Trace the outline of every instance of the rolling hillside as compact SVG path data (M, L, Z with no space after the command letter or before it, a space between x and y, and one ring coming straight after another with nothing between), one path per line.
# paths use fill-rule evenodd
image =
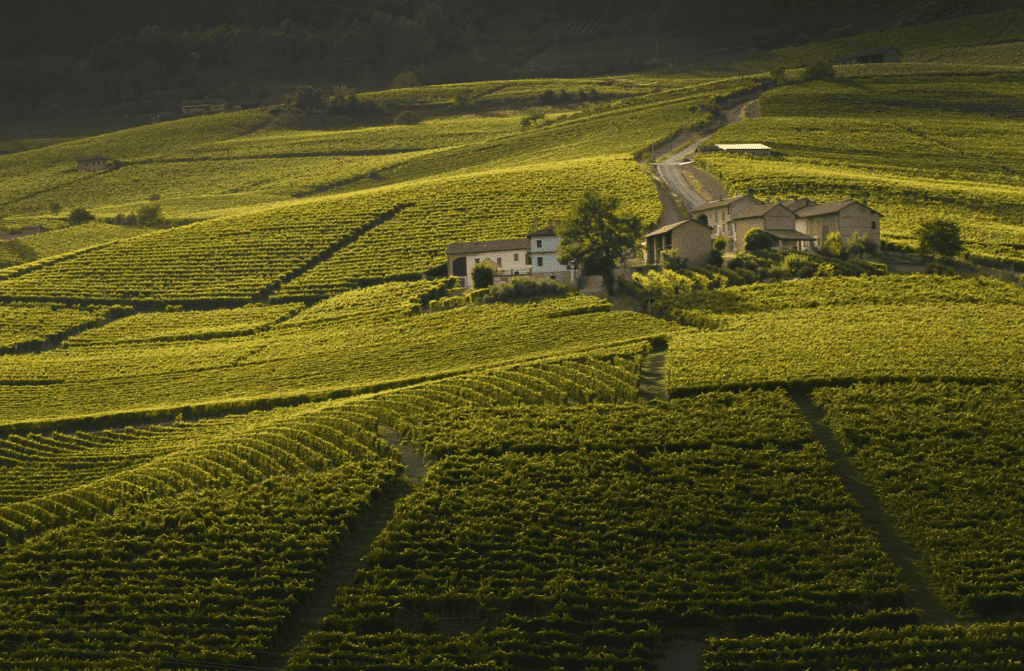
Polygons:
M720 127L712 141L766 141L772 157L705 155L699 162L735 192L751 187L760 198L858 198L880 211L886 249L912 249L917 224L941 216L963 224L970 258L998 268L1024 264L1020 68L984 59L997 35L1017 40L1016 14L958 19L968 63L945 63L951 27L936 24L776 52L769 59L733 61L731 73L653 72L622 78L504 81L403 89L374 94L392 109L417 110L419 123L330 129L333 120L259 109L146 125L0 155L0 211L6 231L41 224L46 231L0 243L0 667L15 669L594 669L1019 668L1024 601L1021 566L1024 346L1020 279L887 273L883 254L864 264L822 260L802 280L772 281L800 259L783 259L760 275L744 266L650 272L646 281L622 282L614 300L567 291L533 296L477 291L462 296L442 269L449 242L515 237L567 214L585 188L613 195L650 228L665 214L644 153L684 132L712 131L728 101L760 96L761 117ZM837 79L765 87L769 67L899 36L918 62L837 68ZM159 203L164 221L141 227L102 220ZM79 174L73 159L92 153L118 160L116 170ZM64 216L82 206L100 219L71 227Z

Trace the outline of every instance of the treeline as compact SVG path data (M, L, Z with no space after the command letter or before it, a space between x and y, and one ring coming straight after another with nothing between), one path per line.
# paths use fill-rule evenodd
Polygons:
M235 101L262 101L272 94L274 82L330 81L362 90L386 88L396 74L411 70L425 84L502 79L553 43L643 35L685 36L697 50L727 46L770 48L858 33L899 17L912 23L951 17L959 10L948 2L926 16L912 3L885 6L884 18L865 0L853 0L837 13L833 4L732 0L711 11L693 1L673 3L656 0L607 0L602 3L545 3L539 0L474 3L467 0L359 0L337 4L322 0L276 0L216 3L182 0L145 7L138 3L114 2L106 12L41 0L0 45L0 87L6 94L0 104L0 120L60 115L84 109L136 114L180 111L181 100L220 96ZM994 11L1010 0L987 0L972 5L971 12Z

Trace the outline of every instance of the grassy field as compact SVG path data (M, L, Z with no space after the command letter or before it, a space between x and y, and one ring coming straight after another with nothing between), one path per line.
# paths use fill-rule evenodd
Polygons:
M15 669L205 667L651 670L670 667L679 649L707 669L924 668L1019 665L1022 605L1019 492L1024 290L1016 282L919 274L834 277L825 263L813 278L735 286L649 274L661 294L605 298L576 294L486 302L438 274L450 242L516 237L566 216L586 187L613 195L650 228L664 215L655 186L641 162L650 146L708 126L726 99L759 94L764 69L891 39L904 46L907 64L840 69L839 80L779 86L761 96L761 116L719 129L715 141L764 141L775 149L770 159L710 155L700 160L735 192L751 187L759 197L859 198L881 212L883 241L910 245L916 224L941 215L963 223L971 258L1024 263L1020 71L1007 66L1023 25L1016 13L1001 13L748 58L713 76L667 71L585 79L532 79L396 89L365 95L390 110L417 110L420 123L371 125L255 110L131 127L130 120L7 130L16 152L0 155L0 214L5 231L41 223L46 232L0 243L0 664ZM155 203L178 224L147 227L61 221L77 205L105 218ZM599 68L601 58L563 44L534 59L538 74L559 63ZM622 43L615 58L668 58L686 45ZM79 174L73 158L89 153L117 159L119 168ZM920 601L930 588L941 617Z

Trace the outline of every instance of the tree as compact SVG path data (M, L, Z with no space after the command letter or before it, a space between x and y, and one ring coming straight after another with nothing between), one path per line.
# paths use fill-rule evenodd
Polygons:
M877 245L872 237L855 232L851 237L847 246L847 250L849 254L858 254L859 258L863 259L864 253L873 254L877 251Z
M758 228L751 228L744 237L743 246L743 252L754 253L772 248L774 240L764 229Z
M781 86L785 83L786 75L786 68L780 65L772 70L770 73L770 77L775 81L777 85Z
M93 214L83 207L79 206L72 209L68 215L68 220L70 225L78 225L90 220L94 220L96 218Z
M422 85L420 81L413 72L408 71L399 74L393 79L392 84L393 89L412 87L418 87Z
M405 110L397 115L394 121L395 125L413 125L420 122L421 118L416 112L409 110Z
M960 228L957 222L939 219L926 222L920 225L917 230L917 236L920 250L922 254L929 253L936 254L947 259L954 257L963 250L963 242Z
M707 265L717 267L721 267L723 263L723 253L728 245L728 239L723 236L718 236L713 242Z
M814 81L820 79L832 79L836 76L833 65L825 61L817 61L806 68L803 77L803 81L808 82Z
M613 270L619 262L623 261L627 250L635 247L644 232L643 222L639 216L626 216L615 214L619 204L618 197L603 195L593 189L587 189L572 209L567 219L557 225L556 232L561 238L558 260L563 264L582 264L600 273L609 296L614 294L614 277Z
M493 271L491 265L479 264L474 266L472 273L472 279L473 287L478 289L492 286L494 282Z
M144 226L152 226L162 223L161 210L161 206L155 203L151 203L140 206L136 214L137 224Z
M49 209L52 214L56 215L61 211L62 207L59 202L55 201L51 201L49 205Z
M296 108L304 112L311 113L318 113L324 111L327 105L324 95L321 91L309 85L300 85L297 89L294 95L294 103Z
M847 249L842 240L842 236L840 232L836 231L829 234L823 243L821 251L822 255L832 258L845 259L847 255Z

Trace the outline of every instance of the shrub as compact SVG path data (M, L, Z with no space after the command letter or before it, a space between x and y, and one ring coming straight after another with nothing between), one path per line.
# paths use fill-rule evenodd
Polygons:
M963 250L963 241L959 225L953 221L938 219L921 224L917 230L917 236L920 247L922 253L933 253L945 258L952 258Z
M406 110L397 115L394 121L395 125L413 125L418 123L421 121L421 117L416 113L410 110Z
M743 249L745 252L752 253L767 250L771 248L773 243L773 239L765 230L758 228L753 228L745 234L743 244Z
M309 85L300 85L297 89L293 97L294 104L296 108L304 112L311 113L318 113L324 111L327 105L323 92Z
M56 215L61 211L62 207L59 202L55 201L49 202L49 209L52 214Z
M841 233L837 231L827 236L822 246L821 253L824 256L836 259L846 259L847 255L847 251L842 239Z
M688 258L680 258L677 250L670 249L662 252L660 259L663 268L679 272L686 269L688 264Z
M393 89L413 87L417 87L422 85L420 81L413 72L408 71L399 74L393 79L392 84Z
M564 296L575 291L570 287L550 279L535 280L524 278L517 278L508 283L493 287L485 298L483 302L510 302L516 300L547 296Z
M493 269L488 265L475 265L472 271L472 282L474 288L481 288L490 287L494 285Z
M161 205L154 203L139 206L136 216L138 225L147 226L157 225L162 223L161 210Z
M79 206L72 209L68 215L68 221L70 225L76 225L84 223L84 222L93 220L96 218L93 214L83 207Z
M814 81L820 79L831 79L835 77L834 67L831 63L824 61L817 61L806 68L803 77L803 81L808 82Z

